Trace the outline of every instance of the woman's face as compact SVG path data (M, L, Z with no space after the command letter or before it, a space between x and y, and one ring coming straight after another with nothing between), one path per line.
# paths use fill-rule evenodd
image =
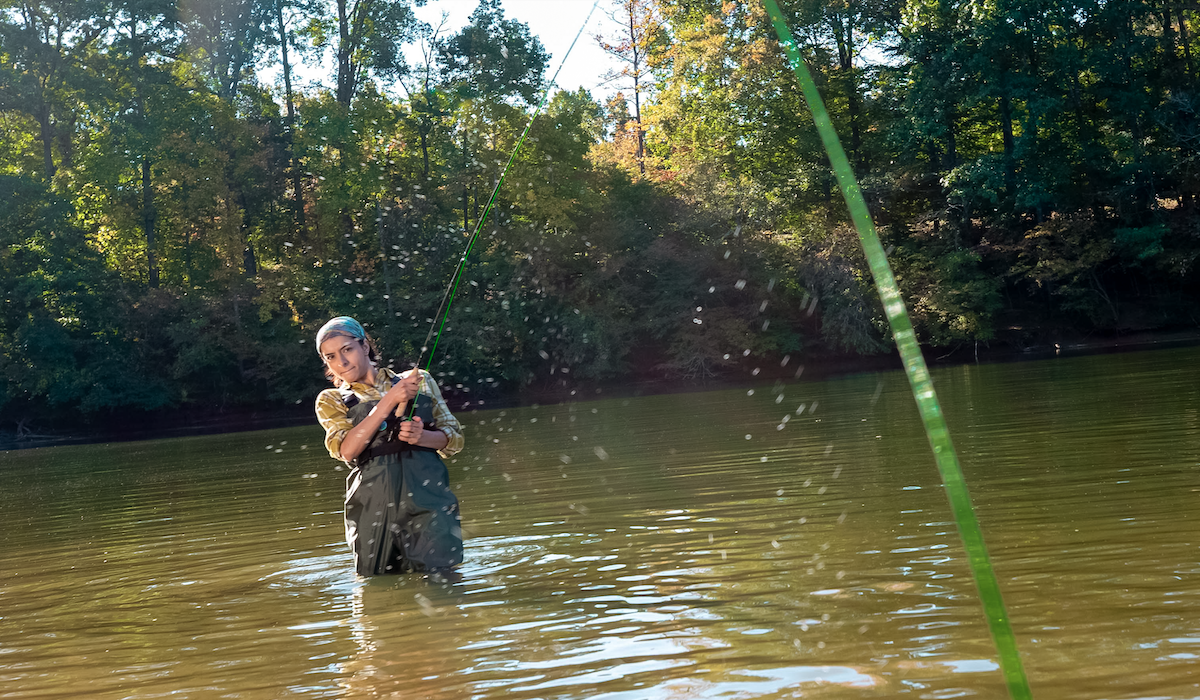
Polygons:
M367 349L363 341L345 336L332 336L321 343L320 350L322 358L329 369L337 378L345 382L351 383L368 381L371 377L373 368L369 360Z

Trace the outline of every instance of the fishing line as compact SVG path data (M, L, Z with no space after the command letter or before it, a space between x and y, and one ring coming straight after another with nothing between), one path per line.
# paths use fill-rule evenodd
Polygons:
M809 108L858 232L921 416L968 558L969 565L982 601L990 632L999 653L1000 665L1010 697L1016 700L1029 700L1032 696L1022 665L1011 626L951 438L901 295L857 181L815 84L800 54L775 0L763 0L765 6Z
M494 187L492 193L457 265L426 338L421 348L421 354L413 368L419 368L426 349L437 327L437 335L430 349L426 371L432 367L433 357L442 336L455 293L460 282L466 262L485 224L488 215L496 200L507 173L524 143L533 123L542 111L563 67L600 1L596 0L565 54L546 89L536 109L529 119Z

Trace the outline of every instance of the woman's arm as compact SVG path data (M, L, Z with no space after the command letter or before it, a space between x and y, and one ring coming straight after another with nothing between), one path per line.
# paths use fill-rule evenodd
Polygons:
M439 432L443 433L447 439L446 444L437 448L442 457L449 458L463 449L465 442L461 424L451 412L436 383L431 375L427 372L422 372L428 392L434 404L432 412Z
M368 415L360 423L349 430L343 439L340 450L341 458L346 461L350 461L358 457L371 441L381 425L392 415L397 406L405 405L411 397L416 395L417 382L415 379L403 378L395 383Z
M365 448L384 421L389 417L390 411L386 409L382 410L383 400L360 423L349 430L342 441L340 451L341 458L346 461L354 460Z
M447 434L439 429L425 429L421 417L415 417L411 420L408 420L401 424L398 433L398 438L403 441L418 446L439 450L445 448L449 441Z
M425 393L430 396L433 403L432 411L436 429L426 429L421 418L417 417L400 425L398 438L408 443L437 450L444 457L448 457L462 449L463 441L460 424L450 412L433 377L426 371L412 370L406 378L419 376Z

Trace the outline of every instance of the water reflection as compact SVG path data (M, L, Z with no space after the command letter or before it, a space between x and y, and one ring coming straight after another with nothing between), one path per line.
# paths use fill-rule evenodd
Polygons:
M48 449L0 455L0 510L5 518L0 551L0 681L11 696L126 698L173 696L478 698L1005 697L993 651L943 493L902 374L880 374L807 384L465 414L470 448L449 465L463 506L468 556L458 582L412 577L356 579L342 538L340 502L344 477L320 450L317 428L136 444ZM1197 697L1193 667L1200 653L1195 493L1200 492L1200 388L1191 372L1200 351L1182 350L1004 366L951 368L935 374L1037 698ZM739 416L736 426L711 416Z

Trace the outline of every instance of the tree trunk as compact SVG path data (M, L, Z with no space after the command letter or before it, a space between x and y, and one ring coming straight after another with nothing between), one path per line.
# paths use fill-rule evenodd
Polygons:
M860 105L854 69L851 65L848 72L847 83L847 90L848 108L851 131L851 152L854 159L855 170L860 174L864 171L864 161L862 152Z
M633 70L635 113L635 118L637 133L637 145L636 156L640 173L645 174L644 151L644 136L640 111L640 65L641 59L639 49L639 44L635 24L633 3L629 4L629 24L631 44L633 52Z
M1009 196L1014 196L1015 174L1014 135L1012 125L1012 112L1011 99L1005 86L999 101L1005 175L1005 183Z
M303 232L306 227L301 170L299 159L296 154L295 139L295 110L291 79L291 72L288 54L288 34L284 21L281 1L277 0L276 5L277 18L281 43L281 58L285 90L287 114L287 145L291 162L293 193L293 204L295 221L298 227L299 231Z
M250 239L246 213L248 208L244 191L239 188L236 197L238 206L241 211L241 222L240 226L241 236L244 243L243 258L243 273L246 278L252 278L258 274L258 268L256 256L252 241Z
M258 270L256 258L252 243L247 240L243 253L243 267L244 275L248 278L252 278L258 274Z
M142 221L147 253L149 287L154 288L159 287L159 273L155 247L155 238L156 216L153 194L151 174L151 165L148 157L143 157L141 165L142 179Z
M423 177L429 178L429 157L428 134L427 130L418 126L418 130L422 155L422 169Z
M863 163L861 143L860 102L857 92L857 84L853 60L853 22L848 18L843 22L841 18L833 18L835 41L837 45L839 65L846 83L846 93L851 135L850 149L855 169L860 174L863 170Z
M467 133L464 128L462 149L463 163L463 174L464 178L463 189L463 212L464 232L470 232L469 219L469 207L470 195L468 183L468 171L469 167L468 158L468 150Z
M1186 73L1190 77L1194 79L1196 75L1190 45L1190 37L1188 31L1183 7L1176 7L1180 38L1183 49Z
M1163 50L1166 58L1165 62L1169 72L1179 66L1179 53L1175 45L1175 33L1172 26L1171 8L1168 3L1163 3L1161 16L1158 20L1162 23L1163 33Z
M959 164L957 152L957 146L956 137L954 129L954 117L949 114L946 115L947 137L946 164L946 170L950 170Z
M37 110L37 118L40 128L40 138L42 145L45 179L49 183L56 173L56 169L53 160L52 144L54 136L54 128L52 122L49 105L43 97L42 103Z
M394 317L393 304L391 299L390 276L388 261L384 221L381 200L377 199L376 208L376 215L377 229L381 253L382 267L382 273L385 291L385 298L387 302L387 316L389 324Z
M352 38L350 28L351 19L347 12L347 0L337 0L339 42L337 49L337 77L336 100L345 107L349 108L355 87Z

